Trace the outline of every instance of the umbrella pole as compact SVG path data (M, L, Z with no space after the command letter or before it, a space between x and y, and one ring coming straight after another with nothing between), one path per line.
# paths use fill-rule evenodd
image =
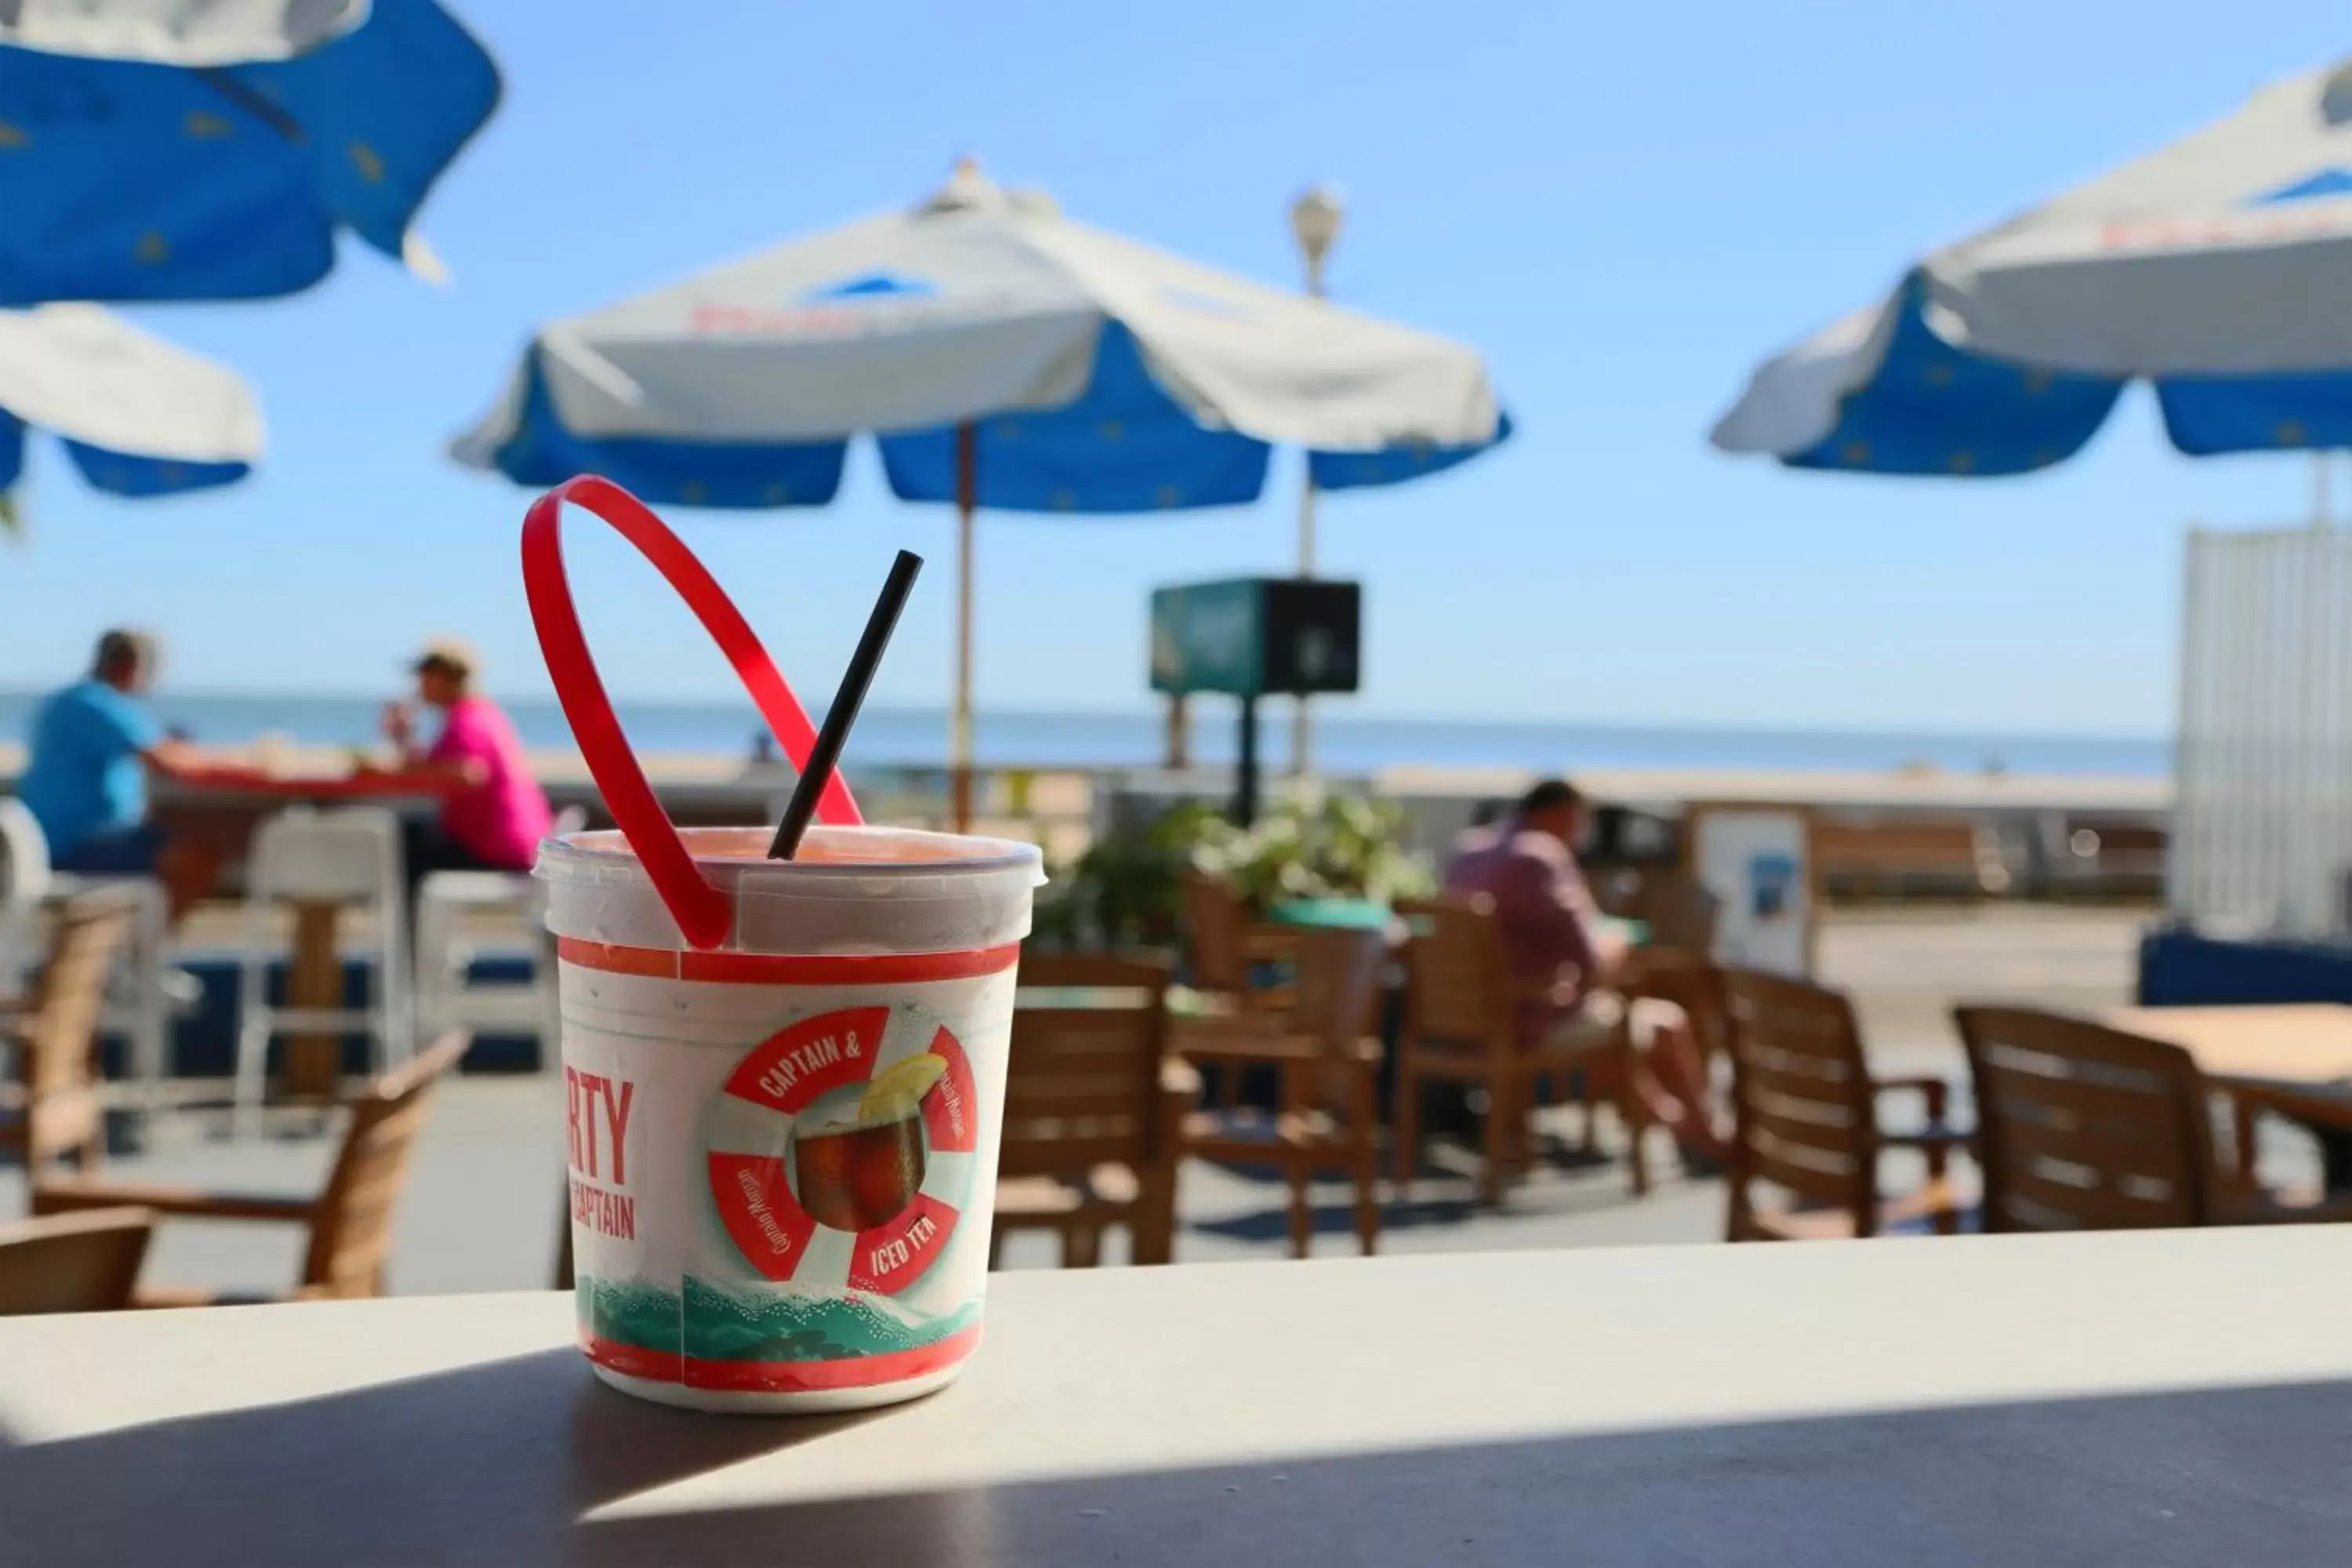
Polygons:
M1293 223L1304 253L1306 289L1309 296L1319 300L1326 297L1324 264L1329 245L1336 237L1339 207L1330 193L1321 193L1321 199L1330 204L1330 226L1318 237L1302 224L1301 207L1294 205ZM1315 575L1317 494L1311 453L1302 453L1303 475L1298 529L1298 578L1311 580ZM1291 773L1302 784L1312 775L1312 724L1308 697L1303 693L1293 696L1293 714ZM1301 204L1317 198L1317 192L1301 197Z
M959 834L970 831L972 805L973 543L976 500L976 427L967 422L957 426L955 440L958 521L956 672L950 721L950 785L952 826Z
M1308 470L1302 482L1299 514L1297 577L1310 581L1315 575L1317 490L1312 475L1310 458ZM1308 698L1302 693L1294 696L1291 751L1291 772L1296 780L1306 781L1312 772L1311 751L1312 725Z

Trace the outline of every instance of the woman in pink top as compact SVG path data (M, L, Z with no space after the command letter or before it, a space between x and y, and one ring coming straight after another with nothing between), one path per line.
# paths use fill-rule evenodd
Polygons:
M490 700L474 691L478 664L469 649L452 641L430 644L415 667L419 700L442 712L441 731L429 748L416 748L409 711L399 702L386 705L383 725L385 737L401 749L404 769L455 780L436 822L410 822L405 847L410 885L429 871L443 869L528 871L552 820L546 796L531 775L513 725Z

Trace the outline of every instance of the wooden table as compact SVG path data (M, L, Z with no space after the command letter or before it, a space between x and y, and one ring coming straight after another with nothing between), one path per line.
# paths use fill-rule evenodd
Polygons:
M198 842L214 851L223 866L242 860L260 823L289 805L401 804L435 798L447 792L448 781L404 771L364 769L342 774L272 774L256 769L225 766L214 769L202 781L160 784L155 790L153 815L169 837Z
M2282 1086L2343 1100L2352 1111L2352 1008L2330 1003L2195 1007L2135 1007L2112 1010L2105 1019L2115 1028L2178 1045L2190 1053L2204 1075L2224 1084L2240 1081L2255 1087ZM2322 1149L2325 1187L2330 1192L2352 1191L2352 1136L2340 1129L2306 1124Z
M546 1564L1084 1565L1846 1564L2329 1564L2352 1555L2351 1227L2319 1227L1547 1252L996 1275L986 1342L965 1378L926 1402L852 1417L698 1417L594 1386L573 1349L569 1299L547 1293L0 1321L0 1561L11 1564Z
M2352 1096L2352 1006L2314 1004L2194 1007L2133 1007L2112 1010L2106 1016L2111 1026L2150 1038L2169 1041L2189 1051L2208 1077L2310 1088L2338 1087Z
M437 798L449 789L448 780L402 771L365 769L341 775L221 774L200 784L180 784L158 803L157 816L168 837L203 841L221 865L243 859L261 822L290 805L317 805L409 803ZM341 907L331 902L297 901L294 906L283 1004L289 1009L332 1011L344 1007L344 974L340 948ZM281 1084L288 1098L334 1100L341 1091L341 1040L336 1034L302 1033L287 1037Z

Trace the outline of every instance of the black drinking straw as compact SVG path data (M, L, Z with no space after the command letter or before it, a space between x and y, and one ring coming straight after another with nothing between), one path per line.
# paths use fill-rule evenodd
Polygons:
M792 860L814 815L820 795L835 771L843 746L855 721L922 564L922 557L903 550L899 551L818 733L768 850L768 858Z

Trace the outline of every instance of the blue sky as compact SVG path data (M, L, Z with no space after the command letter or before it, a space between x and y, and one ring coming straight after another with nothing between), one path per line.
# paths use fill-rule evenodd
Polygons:
M509 100L427 205L423 226L457 277L445 292L353 248L328 286L293 301L142 312L143 322L247 372L267 399L274 449L259 479L214 498L133 506L90 496L46 447L34 454L30 547L0 553L0 686L40 684L71 672L101 624L133 619L164 633L181 687L375 691L428 632L472 637L504 690L544 690L514 563L524 492L449 467L440 445L487 405L528 327L928 191L966 151L1005 182L1049 187L1070 215L1271 281L1297 275L1284 209L1302 184L1339 183L1350 208L1330 277L1342 301L1470 340L1488 353L1521 436L1492 458L1428 484L1325 502L1324 567L1368 584L1367 711L1555 720L2149 732L2168 725L2182 526L2287 521L2308 510L2309 465L2298 458L2180 459L2137 395L2080 461L2043 478L1969 484L1801 475L1713 454L1703 435L1757 357L1885 289L1908 258L2225 112L2263 81L2325 62L2344 47L2340 11L2314 3L2258 5L2224 28L2187 3L1566 5L1506 0L1083 6L1062 3L646 5L642 0L472 0L459 9L502 61ZM982 518L980 700L1000 707L1135 708L1144 703L1144 596L1154 583L1287 567L1298 467L1282 459L1258 507L1147 521ZM830 688L896 547L931 557L874 700L923 706L944 700L950 652L951 518L892 502L866 451L829 510L675 517L814 702ZM581 596L615 691L642 698L726 696L730 677L642 567L583 526L573 546Z

